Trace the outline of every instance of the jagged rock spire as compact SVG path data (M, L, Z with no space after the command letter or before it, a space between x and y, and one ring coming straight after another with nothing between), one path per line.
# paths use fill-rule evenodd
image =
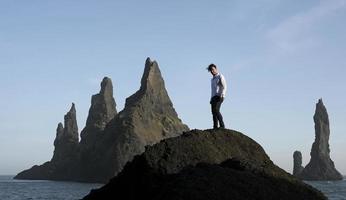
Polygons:
M342 175L335 169L334 162L331 160L330 155L329 140L330 134L329 119L326 107L325 107L321 98L316 105L316 110L313 118L315 123L315 140L312 146L311 153L311 159L308 165L306 166L301 175L301 178L307 180L342 180Z
M57 130L57 137L55 141L55 145L54 156L49 164L40 166L33 170L28 170L24 173L20 173L20 177L39 177L43 179L66 180L97 182L107 181L116 174L121 171L122 167L135 156L143 152L146 146L154 144L166 138L177 136L181 134L189 129L179 118L168 95L159 67L156 61L151 61L149 57L145 63L145 67L139 90L126 100L125 108L117 115L116 106L113 96L113 88L111 80L105 76L101 84L101 89L99 93L92 96L91 105L86 125L81 134L81 140L78 144L78 129L76 119L76 111L73 103L71 110L65 117L65 125L59 124ZM41 173L42 171L44 176L36 176Z
M124 109L120 114L121 117L126 116L131 119L132 123L135 123L137 128L143 126L143 129L138 129L137 136L143 141L148 144L153 144L164 138L169 137L177 136L183 132L189 130L187 126L182 123L177 114L174 108L167 91L165 85L158 63L147 58L145 63L145 67L141 81L140 89L133 95L126 99L126 104Z
M140 89L126 100L125 108L117 116L109 127L107 127L103 144L104 143L113 143L108 146L112 146L112 150L108 151L106 155L111 162L104 164L112 166L108 170L109 174L105 176L111 177L120 172L125 163L131 160L134 156L144 152L145 146L154 144L166 138L178 136L189 129L179 118L168 95L162 75L157 62L147 58L141 82Z
M164 87L164 83L160 70L156 61L151 61L151 59L149 57L146 59L144 72L141 81L141 86L140 90L142 90L150 88L156 88L156 89Z
M326 107L324 105L322 99L319 99L318 103L316 105L316 110L313 119L314 119L315 127L315 141L312 147L311 153L311 157L315 158L317 157L326 158L330 158L329 138L330 136L329 119Z
M115 101L113 97L113 87L111 79L105 76L101 83L101 88L99 93L92 96L91 102L91 106L89 110L89 114L87 120L85 129L82 132L81 136L84 137L84 135L93 132L98 132L103 130L108 122L113 119L116 114L117 114Z
M64 137L70 141L70 142L79 143L78 128L76 116L76 112L75 105L73 102L70 110L64 117Z
M117 114L115 101L113 97L113 87L111 79L105 76L101 83L101 88L99 93L92 96L91 101L91 106L89 110L89 114L87 119L86 126L81 133L80 152L79 163L80 167L78 171L81 175L81 177L87 177L91 174L95 174L93 163L98 162L94 160L99 156L99 152L96 145L102 140L103 132L106 126Z
M62 123L59 123L57 128L56 131L56 137L54 143L55 146L58 145L59 141L61 140L64 135L64 128Z
M51 164L55 166L62 166L71 164L71 163L76 161L79 138L78 133L78 127L76 117L76 112L75 105L73 102L72 105L69 111L64 117L64 127L61 122L58 124L56 137L54 143L55 148L52 160L51 159Z

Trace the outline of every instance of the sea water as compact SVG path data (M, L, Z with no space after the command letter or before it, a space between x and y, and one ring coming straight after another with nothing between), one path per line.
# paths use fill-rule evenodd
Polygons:
M13 176L0 176L0 200L77 200L82 198L88 194L91 189L95 189L101 187L101 184L94 184L71 182L50 181L40 180L13 180ZM309 184L321 191L327 196L329 200L346 200L346 181L345 179L342 181L305 181Z
M91 189L95 189L101 187L101 184L92 184L72 182L49 181L41 180L14 180L12 176L0 176L0 200L77 200L82 198L88 194Z
M346 180L344 176L344 180L340 181L304 181L319 190L323 192L328 198L330 200L346 200Z

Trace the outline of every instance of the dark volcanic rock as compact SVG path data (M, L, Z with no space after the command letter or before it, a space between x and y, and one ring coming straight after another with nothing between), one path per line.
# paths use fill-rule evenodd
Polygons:
M200 200L208 200L212 199L219 200L229 199L238 200L251 199L266 200L274 199L289 200L313 200L326 199L322 193L300 181L275 165L269 158L259 144L239 132L224 129L222 130L209 130L205 131L195 130L185 133L181 136L164 140L153 146L146 147L145 153L135 157L133 161L128 163L122 171L106 185L98 190L93 190L84 200L97 199L125 199L179 200L191 199Z
M69 160L71 157L75 157L76 156L79 140L78 128L77 123L76 116L76 112L74 102L69 112L65 115L64 120L65 127L60 123L58 124L57 131L56 140L55 138L54 144L55 148L52 160L52 162L57 162L57 163L61 162L65 163L65 160Z
M97 145L103 145L98 143L101 138L102 138L102 134L106 126L117 114L115 101L113 97L113 87L111 79L105 76L101 84L101 88L99 93L92 96L91 102L91 106L89 110L89 114L87 119L86 126L81 133L80 152L80 167L79 171L81 179L88 180L90 175L94 173L98 169L93 168L93 163L97 161L97 157L100 156L96 150Z
M160 70L156 61L152 61L148 58L146 61L140 88L137 92L126 100L126 104L124 110L117 114L115 102L113 96L113 88L111 80L106 77L102 80L100 92L92 97L91 105L86 125L81 134L81 140L78 144L77 122L76 124L74 105L71 110L65 117L65 128L60 124L57 130L57 136L55 142L55 152L52 160L46 163L42 166L35 166L31 169L19 174L16 178L27 179L45 179L96 182L106 182L121 170L128 160L132 160L132 157L143 152L145 146L155 144L163 139L180 135L183 131L187 131L189 128L180 121L166 90L164 82Z
M100 169L98 173L95 173L95 180L105 182L122 170L123 166L136 155L143 153L146 145L151 145L156 143L163 139L180 135L183 131L187 131L189 128L180 121L166 90L164 82L160 70L156 61L152 61L148 58L146 61L140 89L126 100L125 108L109 123L104 132L105 136L102 141L97 150L102 156L95 164L95 168Z
M113 97L113 87L111 79L106 76L101 83L101 88L99 93L92 96L91 102L91 106L89 110L89 114L87 119L86 126L81 133L81 143L86 143L94 141L94 136L103 131L106 126L115 116L117 114L115 101Z
M302 167L302 156L301 152L297 151L295 151L293 155L294 162L293 175L297 177L298 177L301 172L303 171L304 167Z
M330 135L329 120L327 111L323 103L321 98L316 105L316 109L314 117L315 127L315 140L312 146L311 153L311 159L308 165L304 169L300 175L300 178L307 180L342 180L343 178L341 174L335 169L334 163L331 159L330 156L329 139Z
M38 179L61 180L69 180L70 178L75 176L74 168L78 160L78 146L79 140L75 106L73 103L70 111L65 115L64 119L64 123L65 127L60 123L58 124L56 138L54 142L55 150L52 158L50 162L47 162L40 166L35 165L31 169L23 171L13 178L18 179Z

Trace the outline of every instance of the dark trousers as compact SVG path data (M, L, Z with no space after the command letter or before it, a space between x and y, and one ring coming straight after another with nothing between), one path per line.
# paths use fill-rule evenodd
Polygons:
M224 99L219 96L215 96L213 97L212 98L210 102L211 106L211 107L213 118L213 128L218 128L218 124L220 124L220 127L224 128L225 126L223 120L223 118L220 112L220 108L223 101L223 100Z

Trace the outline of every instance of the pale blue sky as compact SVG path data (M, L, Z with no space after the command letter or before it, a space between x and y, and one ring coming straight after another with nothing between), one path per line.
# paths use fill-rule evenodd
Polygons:
M237 0L161 1L157 0L137 1L132 0L122 1L61 0L57 1L35 0L0 0L0 174L14 174L35 164L40 164L51 159L56 127L70 107L72 101L76 103L79 131L84 127L92 95L99 91L99 84L104 76L112 77L118 112L122 109L126 98L139 88L146 56L158 61L165 80L167 89L180 118L191 128L206 129L212 126L209 104L210 86L210 76L205 69L211 62L216 63L228 81L229 89L222 111L228 127L243 132L260 143L274 162L287 171L292 172L292 155L295 150L302 150L304 165L309 161L311 146L314 140L314 126L312 118L317 100L322 97L329 113L331 128L331 156L340 171L346 175L346 78L346 0L305 0L265 0L251 1Z

